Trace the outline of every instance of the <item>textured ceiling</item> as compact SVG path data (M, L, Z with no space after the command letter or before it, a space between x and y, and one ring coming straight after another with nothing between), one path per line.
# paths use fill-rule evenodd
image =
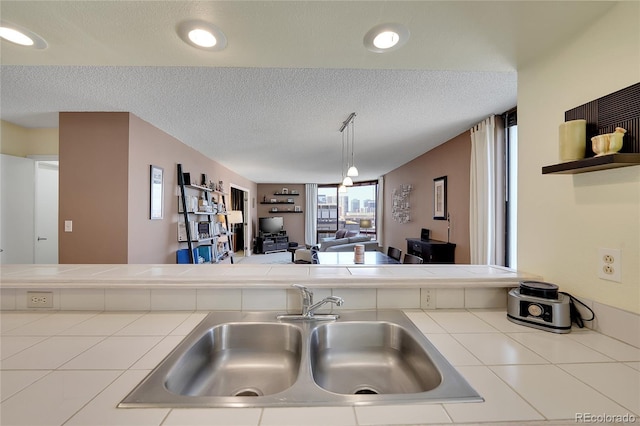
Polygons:
M44 50L30 50L2 41L1 119L28 127L57 127L57 111L129 111L240 174L256 182L336 182L340 180L341 142L340 126L350 113L356 111L355 132L356 163L363 179L377 178L462 132L492 113L501 113L517 104L517 69L551 51L561 41L574 36L612 6L614 2L350 1L233 1L195 2L173 1L42 1L1 1L1 19L27 27L44 38L50 46ZM175 27L185 19L205 19L224 30L229 44L222 52L208 52L185 45L176 34ZM408 44L396 51L378 55L363 48L362 38L371 27L384 22L402 22L412 32Z

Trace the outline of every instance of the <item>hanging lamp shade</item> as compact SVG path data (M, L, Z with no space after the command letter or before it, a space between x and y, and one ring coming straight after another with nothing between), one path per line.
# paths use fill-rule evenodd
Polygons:
M342 185L339 185L338 189L338 193L346 193L347 191L347 189L345 185L341 184Z
M352 177L346 176L343 181L342 184L342 185L346 187L347 186L353 186L353 182L351 178Z
M359 175L358 170L355 166L356 165L352 165L348 170L347 172L347 176L351 177L355 177Z

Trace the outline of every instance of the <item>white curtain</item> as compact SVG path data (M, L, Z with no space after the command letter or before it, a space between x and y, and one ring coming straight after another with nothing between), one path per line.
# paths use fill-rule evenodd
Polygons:
M311 246L317 244L317 214L318 184L306 184L305 187L306 202L305 207L305 244Z
M504 126L500 117L492 116L471 128L470 198L470 259L472 264L483 264L504 265L505 205L504 191L505 187Z
M376 208L376 232L378 244L380 247L384 247L384 235L383 231L384 215L384 177L380 176L378 179L377 195Z

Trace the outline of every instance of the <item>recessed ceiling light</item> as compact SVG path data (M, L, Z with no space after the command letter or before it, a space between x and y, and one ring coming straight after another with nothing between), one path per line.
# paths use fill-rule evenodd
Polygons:
M0 38L21 46L30 47L38 49L43 49L47 47L47 43L42 37L23 27L2 20L0 23Z
M197 20L191 20L182 22L178 25L177 30L178 34L182 40L191 45L198 48L211 51L217 51L222 50L226 47L227 41L223 32L214 25L205 21Z
M209 48L215 46L217 42L216 37L210 32L206 30L202 29L196 29L189 31L188 36L190 40L197 45L201 47Z
M381 24L374 27L366 33L363 42L366 48L371 51L377 53L389 52L397 49L403 46L408 41L410 33L408 29L404 25L395 23L389 23L385 24Z
M373 43L374 46L380 49L388 49L396 45L399 41L399 36L396 32L392 31L385 31L380 33L374 38Z

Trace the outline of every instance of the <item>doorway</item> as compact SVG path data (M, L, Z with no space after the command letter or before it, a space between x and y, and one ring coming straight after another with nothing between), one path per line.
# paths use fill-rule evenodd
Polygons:
M29 158L19 157L2 154L1 169L1 191L0 264L58 264L58 156L29 156Z
M230 224L233 235L233 248L235 256L240 257L244 257L250 254L249 249L251 238L249 234L249 228L247 225L250 212L248 203L249 197L249 191L246 189L231 184L231 210L242 212L242 222Z
M58 264L58 223L59 165L58 161L35 161L35 209L34 213L35 217L35 264Z

